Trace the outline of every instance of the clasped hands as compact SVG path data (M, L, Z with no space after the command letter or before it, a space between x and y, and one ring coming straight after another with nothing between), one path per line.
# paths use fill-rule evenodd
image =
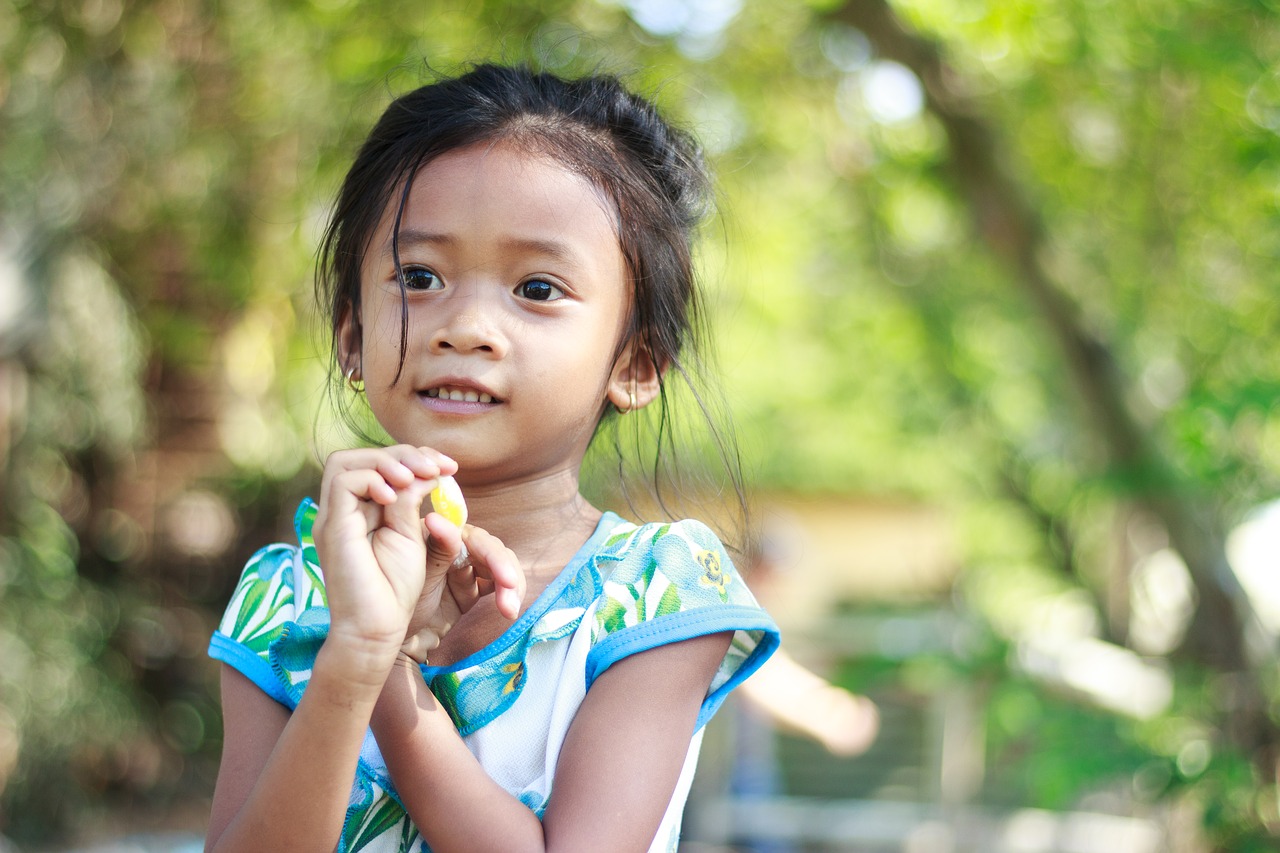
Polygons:
M396 445L391 447L346 450L333 453L326 463L313 535L325 581L330 617L329 641L347 646L364 660L392 665L400 653L422 664L460 617L485 595L493 594L495 606L504 617L514 620L519 614L525 588L524 574L514 553L486 531L465 523L461 528L436 512L423 512L431 505L428 496L439 477L457 472L455 461L429 448ZM468 558L458 561L465 548Z

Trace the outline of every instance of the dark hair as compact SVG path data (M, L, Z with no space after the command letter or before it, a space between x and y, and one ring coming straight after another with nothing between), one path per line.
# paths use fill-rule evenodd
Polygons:
M614 207L617 233L634 295L629 325L618 346L636 340L657 364L694 386L685 358L697 358L703 322L692 256L694 234L711 209L710 181L698 146L691 136L666 122L650 102L628 91L617 78L605 74L569 79L527 68L482 64L456 77L439 80L394 99L376 123L347 173L322 241L317 279L318 298L329 311L335 363L338 357L338 329L348 311L360 334L360 269L374 232L397 194L392 246L399 267L396 239L408 194L417 171L439 155L478 143L501 141L553 160L585 178L602 191ZM665 383L661 387L654 475L656 480L662 445L670 440L672 425ZM741 497L736 459L712 425L715 441ZM401 316L401 359L406 351L407 317ZM694 393L705 414L707 409L696 389Z

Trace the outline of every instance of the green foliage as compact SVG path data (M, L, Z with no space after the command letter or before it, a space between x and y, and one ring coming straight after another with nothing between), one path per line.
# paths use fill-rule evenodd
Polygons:
M1152 487L1152 471L1115 464L1037 309L983 242L982 217L955 188L948 135L902 67L882 61L865 36L839 20L842 2L749 3L713 28L705 15L659 19L638 0L570 0L359 4L343 0L104 3L17 2L0 21L0 673L0 796L8 834L48 838L105 801L161 803L183 791L207 792L218 745L213 672L201 647L234 581L234 564L288 523L286 506L315 479L315 460L350 439L326 394L327 346L308 289L322 215L360 136L392 94L478 58L529 59L555 71L619 70L705 139L720 180L722 217L705 234L703 257L728 398L756 486L778 490L905 496L955 508L967 571L958 591L1003 642L1016 643L1035 601L1075 593L1092 605L1100 634L1124 643L1111 600L1133 558L1158 547L1131 503ZM894 6L914 30L936 40L962 94L991 129L999 161L1028 197L1046 235L1037 260L1119 365L1124 398L1169 470L1160 473L1226 524L1280 488L1280 355L1275 277L1280 196L1280 23L1274 3L1249 3L1229 15L1207 2L903 0ZM1125 777L1136 790L1195 803L1219 849L1263 849L1268 795L1244 759L1218 745L1232 712L1192 696L1214 673L1178 670L1177 707L1147 725L1121 722L1006 677L1000 655L968 670L927 658L885 665L876 676L937 690L954 676L991 681L991 748L1007 773L998 784L1052 807ZM210 515L182 534L185 506L218 508L229 534L201 551ZM1194 750L1215 744L1198 773Z
M1126 795L1138 770L1151 774L1155 760L1134 741L1130 723L1105 712L1091 710L1043 693L1024 681L1007 681L998 686L991 697L989 708L989 769L987 799L1010 807L1025 804L1051 809L1068 809L1082 805L1082 796L1116 785ZM1064 743L1077 745L1075 749L1063 749Z

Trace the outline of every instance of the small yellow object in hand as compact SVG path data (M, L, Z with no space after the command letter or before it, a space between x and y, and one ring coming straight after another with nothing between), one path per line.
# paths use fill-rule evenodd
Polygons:
M460 488L453 476L442 476L438 478L436 486L432 489L429 496L434 510L441 515L456 525L460 527L466 522L468 515L464 498Z

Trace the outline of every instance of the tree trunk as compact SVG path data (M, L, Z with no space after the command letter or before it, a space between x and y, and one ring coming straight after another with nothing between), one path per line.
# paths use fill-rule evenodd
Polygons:
M944 61L938 44L906 28L884 0L853 0L832 14L833 18L863 31L880 55L910 68L923 83L928 109L944 128L950 146L946 169L970 213L979 236L1044 323L1056 345L1077 395L1083 420L1105 449L1109 465L1136 485L1135 499L1163 523L1171 544L1187 564L1199 596L1196 615L1179 654L1238 677L1240 707L1229 709L1237 722L1253 721L1232 736L1239 746L1251 750L1269 738L1270 728L1262 711L1260 686L1250 660L1250 638L1256 622L1248 601L1225 557L1223 532L1210 503L1182 485L1126 402L1125 382L1109 346L1084 325L1077 307L1040 263L1045 243L1043 222L1015 180L1001 168L996 136L975 106L952 83L958 76Z

